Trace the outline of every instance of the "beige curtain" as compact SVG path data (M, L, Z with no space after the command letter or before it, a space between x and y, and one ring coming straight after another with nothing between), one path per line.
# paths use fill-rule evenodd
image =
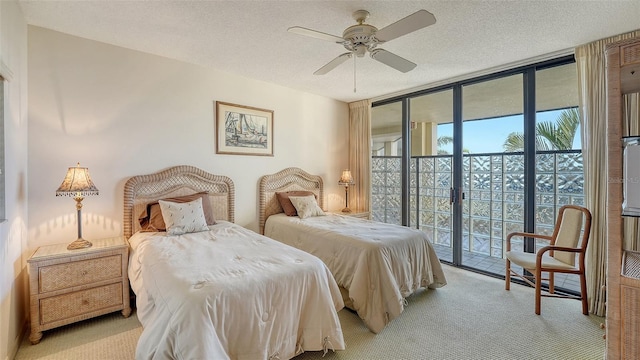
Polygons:
M349 192L349 202L352 208L358 211L371 212L371 185L370 181L371 167L371 100L363 100L355 102L349 104L349 166L355 183Z
M630 33L624 34L586 44L576 48L575 53L578 75L579 97L579 108L581 116L581 133L585 180L584 184L585 198L585 205L593 214L590 242L587 252L587 283L590 312L600 316L605 316L605 294L601 290L606 280L606 263L607 253L606 246L607 232L606 213L607 191L606 95L606 64L604 52L607 44L640 35L640 30Z

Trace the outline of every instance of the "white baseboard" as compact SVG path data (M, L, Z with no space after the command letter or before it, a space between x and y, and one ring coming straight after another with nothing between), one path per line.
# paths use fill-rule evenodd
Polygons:
M23 339L24 339L26 335L27 337L30 330L29 327L29 322L27 318L23 324L22 329L22 330L10 349L9 348L9 353L5 359L6 360L15 359L16 356Z

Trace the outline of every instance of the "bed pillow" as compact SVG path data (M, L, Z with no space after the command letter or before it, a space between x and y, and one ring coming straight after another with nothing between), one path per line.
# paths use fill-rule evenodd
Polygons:
M290 196L289 199L291 201L297 212L298 217L303 219L308 217L317 216L322 216L326 214L323 211L318 205L316 200L314 196L309 195L300 197L298 196Z
M295 207L289 199L290 196L311 196L309 195L317 196L313 192L309 191L288 191L286 192L276 192L276 196L284 212L288 216L297 216L297 212Z
M202 198L198 198L190 202L181 203L159 200L159 204L164 222L166 225L166 230L168 235L178 235L209 230L206 221L202 205Z
M161 210L158 202L153 202L148 204L143 212L139 215L139 221L142 231L164 231L167 229L163 219ZM198 193L176 197L166 198L160 200L179 203L183 203L192 201L198 198L202 198L202 205L207 225L215 225L216 223L210 201L209 200L207 192L200 192Z

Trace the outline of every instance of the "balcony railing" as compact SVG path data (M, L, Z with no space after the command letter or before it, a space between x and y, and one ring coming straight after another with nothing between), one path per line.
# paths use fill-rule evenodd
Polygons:
M463 202L463 251L502 260L504 252L503 241L507 234L514 231L522 231L524 227L524 153L519 153L463 154L463 191L465 195ZM444 247L452 247L452 209L449 203L449 193L452 186L452 155L411 157L410 165L410 226L421 230L430 235L434 244ZM566 204L584 205L584 178L582 154L580 150L546 151L536 153L536 232L551 235L559 208ZM377 221L401 224L401 157L372 157L372 218Z

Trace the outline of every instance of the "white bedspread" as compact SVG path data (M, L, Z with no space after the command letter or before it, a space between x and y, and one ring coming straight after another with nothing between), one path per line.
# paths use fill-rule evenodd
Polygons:
M420 287L436 288L446 285L446 280L440 262L425 233L406 227L365 220L348 216L332 215L313 217L302 219L295 216L289 217L282 213L268 217L264 235L308 252L322 259L329 268L338 284L347 290L354 309L372 332L378 333L392 320L400 315L404 307L404 298L411 294Z
M339 289L325 265L317 258L297 249L285 245L229 222L220 222L208 231L177 236L167 236L163 233L137 233L129 239L132 248L129 271L132 287L137 296L138 316L144 328L136 349L136 359L288 359L302 352L329 349L342 350L345 346L337 312L344 306Z

